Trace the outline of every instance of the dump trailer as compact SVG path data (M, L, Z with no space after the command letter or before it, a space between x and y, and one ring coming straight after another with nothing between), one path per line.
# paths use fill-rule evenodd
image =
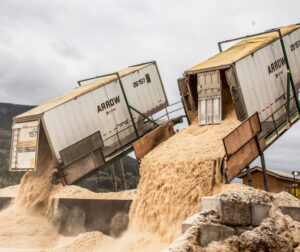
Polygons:
M285 121L287 117L287 109L291 116L297 109L297 105L295 101L295 95L299 96L300 78L300 25L291 25L280 29L282 40L280 40L278 31L269 31L256 36L249 36L228 49L185 71L184 76L178 80L179 89L186 109L189 116L197 114L199 125L222 123L222 89L229 86L232 99L238 119L242 121L246 119L256 112L258 112L264 133L267 135L272 133L275 129ZM285 54L283 50L283 45L286 52L286 56L289 62L291 75L293 80L290 86L290 90L287 90L287 84L289 76ZM289 95L290 103L286 104ZM292 89L294 85L295 93Z
M150 132L160 124L152 121L149 117L168 106L168 102L157 66L156 61L143 64L132 66L114 73L79 81L78 87L56 98L13 118L10 165L10 171L33 171L37 169L37 161L39 157L39 149L43 148L39 142L42 137L46 137L48 145L63 183L70 184L87 174L105 164L119 154L127 151L136 140Z
M265 167L263 152L294 123L299 120L300 109L299 105L300 93L300 24L274 29L264 32L235 39L219 42L220 53L197 65L185 71L183 76L177 80L183 103L190 121L198 119L198 125L217 124L222 122L222 112L225 108L229 95L234 107L237 117L241 122L239 126L222 139L226 154L223 160L221 170L227 182L231 181L240 171L246 167L256 158L260 155L262 162L262 166ZM239 42L222 52L221 43L226 42L231 42L235 40L240 40Z

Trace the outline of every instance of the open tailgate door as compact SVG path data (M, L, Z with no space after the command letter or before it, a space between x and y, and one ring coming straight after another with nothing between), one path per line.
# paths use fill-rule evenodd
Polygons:
M36 171L36 166L38 153L38 144L39 136L40 120L35 120L37 121L33 121L21 123L14 123L12 127L12 135L10 155L10 162L9 171Z

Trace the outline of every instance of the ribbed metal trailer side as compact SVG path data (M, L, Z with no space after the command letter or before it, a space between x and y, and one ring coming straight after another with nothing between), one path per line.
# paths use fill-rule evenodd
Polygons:
M275 121L286 114L286 110L284 104L286 103L287 85L287 77L286 64L279 39L254 53L236 62L235 67L238 80L242 91L245 104L248 116L258 111L261 122L270 121L272 120L271 115L274 116ZM300 47L299 50L289 51L288 56L292 70L292 74L296 85L298 86L297 90L299 90L300 78L299 70L300 66ZM288 50L292 41L300 41L300 29L297 29L284 37L285 44ZM293 99L291 99L291 106L292 110L295 110L295 103ZM291 98L293 98L292 91L291 93Z
M37 127L42 123L42 133L46 135L48 143L58 167L67 184L72 183L84 175L104 164L117 150L126 151L128 145L154 128L157 124L151 121L150 116L167 107L168 102L156 63L155 61L129 67L118 72L81 81L78 83L87 82L88 83L14 118L13 130L24 124L28 126L34 122ZM19 146L11 149L12 160L10 170L19 171L37 168L33 160L30 167L20 159L14 159L21 150L17 138L13 132L13 141ZM29 154L31 159L36 159L37 152ZM25 127L22 131L26 132Z
M199 85L199 80L196 76L208 74L215 70L221 77L221 82L220 89L222 89L222 85L229 85L233 103L239 120L242 121L257 111L265 134L267 136L286 120L288 109L290 117L297 109L293 93L292 86L290 84L289 98L290 102L287 104L287 98L288 94L287 89L288 75L285 56L283 52L283 45L287 51L287 56L295 86L296 93L299 94L300 82L300 25L291 25L280 29L283 36L283 44L282 46L277 30L271 31L253 37L249 37L223 52L191 68L185 72L184 77L178 80L179 88L187 111L190 116L198 110L199 115L199 125L203 117L198 109L202 109L196 102L201 94L201 89L196 90L195 86ZM207 119L205 125L210 123ZM206 118L210 117L207 113Z
M270 190L267 178L265 160L263 151L267 148L293 124L299 120L300 112L299 100L300 96L300 24L267 31L256 35L246 37L235 45L186 71L183 77L178 80L179 88L185 108L190 119L195 116L197 110L199 114L199 124L210 124L212 121L201 119L210 117L209 113L199 112L203 107L195 102L202 97L202 93L206 88L199 80L200 75L204 76L209 75L213 72L221 78L219 94L222 94L221 90L229 87L232 100L237 117L242 123L227 136L223 138L226 155L226 165L222 166L221 172L225 181L229 182L243 169L248 166L255 158L260 157L264 173L265 189ZM235 39L218 42L221 51L221 43L234 41ZM234 151L226 151L232 146L236 147ZM256 132L255 128L260 128ZM244 38L236 38L239 40Z

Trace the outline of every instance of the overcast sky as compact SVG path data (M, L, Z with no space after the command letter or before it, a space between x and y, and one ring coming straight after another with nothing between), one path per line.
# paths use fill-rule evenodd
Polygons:
M218 49L217 45L218 41L262 31L272 28L300 22L299 14L300 6L300 0L244 1L240 0L232 1L171 0L167 1L159 0L144 1L140 0L106 0L92 0L88 1L76 0L54 0L48 1L38 0L0 0L0 102L6 102L20 104L40 104L65 92L75 87L78 80L115 71L130 65L153 60L157 60L169 101L173 102L179 100L179 95L176 81L186 69L217 53ZM300 169L300 125L295 125L282 139L267 151L267 161L268 167L276 169Z

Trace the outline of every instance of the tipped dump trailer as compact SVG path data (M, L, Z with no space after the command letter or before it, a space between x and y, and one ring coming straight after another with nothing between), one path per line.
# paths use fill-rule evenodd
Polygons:
M277 129L287 118L287 110L291 117L297 110L294 95L291 84L289 93L287 89L287 64L280 39L278 31L275 31L255 36L250 36L226 50L195 66L185 71L184 76L178 80L179 89L181 94L184 105L190 120L197 114L199 125L212 124L220 123L222 119L222 89L229 86L233 104L238 118L241 122L246 119L256 112L258 112L264 134L267 136ZM300 25L291 25L280 29L296 92L296 96L299 96L300 80ZM287 105L287 98L290 92L290 103Z
M79 82L80 86L64 94L29 111L13 118L10 166L10 171L24 171L35 170L40 149L39 140L42 134L45 135L63 183L70 184L95 169L103 165L117 154L126 150L129 145L153 129L157 125L148 118L169 105L156 63L151 62L129 67L114 73L85 80Z
M190 121L198 119L198 125L217 124L222 122L222 114L229 102L233 103L237 117L242 123L235 129L222 139L226 154L222 162L221 172L225 181L230 182L242 169L247 168L252 161L260 156L263 170L266 171L263 151L279 138L290 126L299 120L300 110L299 104L300 94L300 24L271 30L258 34L230 40L219 42L220 53L197 65L185 71L183 77L178 79L178 84L183 103ZM236 44L222 52L221 43L234 41L241 40ZM266 191L269 187L266 172L264 172Z

